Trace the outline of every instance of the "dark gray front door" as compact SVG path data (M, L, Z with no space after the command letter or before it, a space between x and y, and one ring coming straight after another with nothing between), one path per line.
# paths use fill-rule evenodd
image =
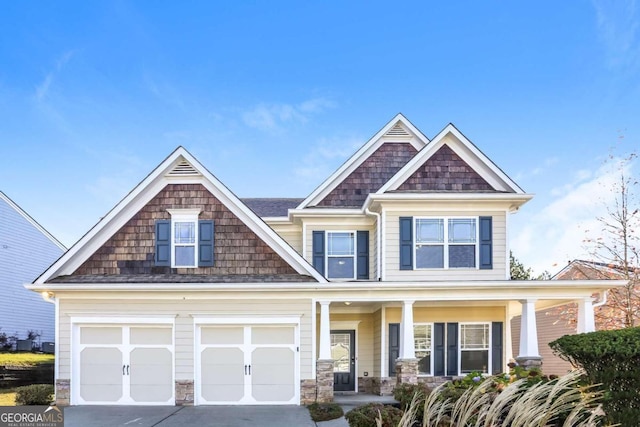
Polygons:
M355 391L355 330L336 330L331 332L331 352L334 363L334 391Z

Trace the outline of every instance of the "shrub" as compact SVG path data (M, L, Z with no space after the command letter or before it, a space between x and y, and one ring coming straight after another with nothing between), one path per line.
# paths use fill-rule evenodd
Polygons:
M15 400L17 406L26 405L48 405L52 402L54 393L54 386L47 384L36 384L34 385L24 386L16 388L16 396Z
M392 406L379 404L380 403L371 403L353 409L345 414L345 415L350 427L376 427L376 418L381 421L380 427L394 427L398 426L403 415L403 411Z
M580 366L584 368L591 384L598 384L603 393L603 407L610 422L622 425L635 425L640 419L640 359L640 328L630 328L621 330L599 331L585 334L571 335L565 336L549 344L555 353L575 366Z
M414 384L406 383L402 383L394 388L393 395L394 399L400 403L400 408L404 410L409 407L415 395L420 400L424 401L426 397L430 394L431 390L427 385L422 383Z
M308 406L308 407L312 420L316 422L326 421L336 419L342 417L344 413L342 409L338 404L334 403L314 403Z

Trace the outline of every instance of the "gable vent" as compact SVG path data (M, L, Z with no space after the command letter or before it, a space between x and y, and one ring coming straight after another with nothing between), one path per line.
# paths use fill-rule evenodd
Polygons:
M411 136L409 132L403 127L401 123L397 123L384 135L386 136L399 137L407 137Z
M182 160L166 175L169 176L178 177L189 176L200 176L199 172L186 160Z

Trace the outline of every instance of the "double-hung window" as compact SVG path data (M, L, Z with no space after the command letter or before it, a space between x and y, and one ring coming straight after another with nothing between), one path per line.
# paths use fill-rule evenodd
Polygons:
M356 279L355 261L356 247L355 231L341 232L326 232L327 248L326 254L327 260L327 277L331 279Z
M171 219L156 220L155 229L155 265L164 267L181 268L212 267L214 263L214 220L199 220L200 209L168 209Z
M186 210L170 210L171 216L171 221L172 261L172 267L176 268L179 267L196 267L198 256L197 238L198 234L198 220L199 210Z
M460 372L463 374L474 372L489 373L490 326L490 323L462 323L460 326L460 344L459 348L460 354Z
M418 361L418 375L432 375L433 370L432 367L432 324L414 324L414 335L415 357Z
M415 267L420 269L437 268L476 268L478 255L477 218L415 218Z

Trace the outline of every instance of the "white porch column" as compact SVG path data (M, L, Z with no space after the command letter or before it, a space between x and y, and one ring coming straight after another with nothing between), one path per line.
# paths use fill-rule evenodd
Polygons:
M332 360L331 350L330 327L330 320L329 311L330 301L320 301L320 325L319 360Z
M540 359L538 344L536 317L535 304L536 300L531 299L519 301L522 305L520 340L520 346L518 359Z
M402 307L402 313L400 329L399 355L399 359L415 359L414 327L413 316L413 303L416 301L410 300L404 300Z
M594 314L593 301L591 297L587 297L577 301L578 305L577 332L580 333L595 332L595 319Z

